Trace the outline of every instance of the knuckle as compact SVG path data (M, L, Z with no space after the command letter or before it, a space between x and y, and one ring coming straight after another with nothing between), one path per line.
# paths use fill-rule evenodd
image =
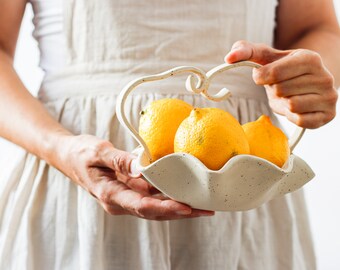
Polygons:
M152 202L153 199L149 197L143 197L139 202L134 208L134 211L139 217L147 219L161 220L163 218L167 215L167 207L158 205L154 205Z
M97 190L96 193L95 197L101 202L106 204L111 202L110 197L111 197L109 193L108 193L106 189L101 188Z
M277 97L284 97L285 91L284 86L282 84L278 83L279 84L275 84L273 85L274 93Z
M100 162L102 159L102 154L104 150L108 147L109 143L105 141L97 141L91 146L90 146L86 152L87 152L87 157L88 157L86 162L88 166L92 166L93 164L100 163Z
M297 115L296 118L296 124L301 127L313 129L317 128L320 125L318 121L312 121L308 118L304 116L301 115Z
M143 218L146 218L148 216L149 210L150 207L148 206L150 205L149 202L150 199L147 197L143 197L140 201L134 208L134 210L137 214L139 216Z
M142 218L146 218L146 215L145 210L146 212L145 206L141 205L143 204L139 204L135 206L134 206L132 210L136 215Z
M294 49L290 52L290 56L297 57L303 57L305 58L307 54L307 50L303 49Z
M248 43L246 40L239 40L235 42L233 46L233 48L246 46Z
M333 89L334 87L334 77L332 75L328 74L326 77L325 75L321 81L322 86L327 89L331 89L329 88Z
M308 65L309 67L318 68L320 69L323 65L321 56L316 52L311 50L305 49L296 49L295 51L294 49L293 55L298 57L304 61L305 65Z
M97 141L94 146L93 149L94 151L97 155L102 151L108 147L110 143L106 141L102 140L104 141L100 140L102 141Z
M304 50L307 61L311 64L315 66L321 66L322 64L322 60L321 56L317 52L309 50Z
M335 108L338 98L338 94L336 90L334 88L333 91L332 91L326 95L326 102L329 104L334 106Z
M290 111L294 113L298 112L299 110L299 106L297 100L292 97L293 98L288 98L287 101L287 106L289 110Z
M297 126L304 127L305 127L306 123L305 119L300 115L296 114L298 115L295 115L295 119L294 123L295 122Z
M279 81L280 72L280 68L276 67L273 67L269 70L268 71L267 80L272 83L274 83L278 81Z
M273 49L266 44L262 43L258 43L256 44L257 50L261 51L261 52L263 59L271 59L273 54Z
M114 167L116 171L121 172L121 173L125 171L127 167L127 160L126 156L122 154L119 154L114 156L112 162Z
M333 119L335 115L334 116L332 112L327 113L323 113L319 112L321 113L315 113L315 114L311 116L312 115L303 116L305 115L299 115L296 117L296 121L295 121L297 125L302 127L312 129L316 129L324 125Z
M336 104L339 98L339 95L337 90L333 89L334 90L333 93L333 102Z
M324 124L325 124L331 121L335 118L336 114L336 110L335 109L330 111L325 115L325 120Z

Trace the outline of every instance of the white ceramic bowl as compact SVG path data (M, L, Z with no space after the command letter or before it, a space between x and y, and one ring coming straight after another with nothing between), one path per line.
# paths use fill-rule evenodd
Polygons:
M296 190L301 187L314 177L314 174L310 167L300 158L292 154L289 159L282 168L264 159L249 155L239 155L232 158L219 171L214 171L207 168L200 160L186 153L177 153L166 156L149 165L148 158L143 149L139 149L138 158L139 169L147 180L154 186L163 193L174 200L188 204L194 208L219 211L237 211L255 208L268 201L274 198Z
M209 95L208 90L211 79L217 74L239 66L260 67L260 65L252 62L241 62L231 65L223 64L205 73L201 70L191 66L175 68L156 75L147 76L137 79L126 86L118 97L117 108L117 116L121 123L140 144L136 152L138 156L138 168L145 178L149 182L163 193L174 200L188 204L194 208L219 211L241 211L256 208L274 198L296 190L300 188L314 177L314 173L305 161L292 153L282 169L265 159L249 155L239 155L232 158L218 171L210 170L198 159L188 154L178 153L168 155L152 163L150 161L151 156L145 143L133 126L128 121L125 115L125 102L129 94L139 85L145 82L165 79L176 74L191 73L187 81L186 86L189 91L203 95L207 99L218 101L226 99L230 96L230 90L223 88L215 95ZM304 129L298 127L290 140L290 146L291 152L304 134ZM196 76L197 84L194 77Z

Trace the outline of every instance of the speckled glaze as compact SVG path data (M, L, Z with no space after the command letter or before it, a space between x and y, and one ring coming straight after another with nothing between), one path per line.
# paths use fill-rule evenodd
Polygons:
M281 168L261 158L249 155L238 155L229 160L220 170L216 171L209 170L203 163L196 158L188 154L182 153L171 154L162 158L151 164L149 164L147 157L141 147L138 152L138 160L139 168L146 180L166 195L174 200L188 204L194 208L219 211L241 211L255 208L266 202L274 198L296 190L300 188L314 177L314 173L308 165L302 159L297 156L292 154L286 164Z
M237 67L246 66L256 69L262 65L247 61L231 64L223 64L214 68L206 73L196 67L188 66L177 67L165 72L136 79L130 83L123 89L118 98L116 112L120 122L138 142L140 146L135 152L138 156L138 168L147 181L169 197L177 201L185 203L195 208L219 211L241 211L255 208L274 198L296 190L300 188L314 177L314 173L308 165L298 156L291 154L285 165L281 168L264 159L249 155L239 155L232 158L219 171L213 171L209 169L198 159L188 154L182 153L171 154L151 163L151 155L146 144L135 129L129 122L125 114L125 102L129 94L139 85L149 81L161 80L178 74L191 73L186 82L187 90L201 95L210 100L221 101L230 97L230 91L224 87L215 96L208 93L210 82L217 74ZM296 126L296 130L290 139L289 144L291 152L300 140L305 130Z

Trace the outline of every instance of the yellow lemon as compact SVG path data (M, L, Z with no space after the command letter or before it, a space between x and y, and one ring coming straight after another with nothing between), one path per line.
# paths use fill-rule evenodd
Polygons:
M152 157L152 162L164 156L174 152L174 139L177 129L180 124L190 113L193 107L184 101L177 99L166 98L164 99L157 100L149 104L141 113L139 125L139 133L145 142L149 149Z
M183 152L188 153L196 157L210 169L215 170L221 169L227 161L234 156L240 154L249 154L249 146L244 132L240 124L232 115L225 111L217 108L195 108L186 119L182 122L177 131L175 138L174 146L175 152Z
M247 123L242 126L244 130L248 140L250 148L250 154L263 158L275 164L280 167L282 167L288 158L290 154L290 150L288 140L286 136L281 129L273 125L269 117L265 115L263 115L256 120L257 121Z

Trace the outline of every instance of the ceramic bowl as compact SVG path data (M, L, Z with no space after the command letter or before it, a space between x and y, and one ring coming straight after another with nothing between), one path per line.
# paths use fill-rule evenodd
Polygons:
M232 158L219 171L214 171L207 168L200 160L186 153L177 153L166 156L150 164L147 156L141 147L138 154L138 168L146 179L149 182L159 190L170 198L187 204L194 208L219 211L241 211L255 208L270 200L301 188L305 184L315 176L310 167L302 159L292 153L282 169L265 159L249 155L239 155Z
M146 82L164 79L177 74L190 73L186 83L186 88L190 91L201 95L210 100L219 101L229 98L231 92L225 87L213 96L208 93L210 82L215 75L236 67L245 66L257 68L261 65L249 61L232 64L223 64L206 73L195 67L187 66L175 68L155 75L147 76L137 79L128 84L119 95L117 103L117 115L120 122L141 145L136 151L138 158L138 168L146 180L170 198L187 204L194 208L218 211L242 211L255 208L275 198L296 190L300 188L314 177L314 173L307 163L292 153L282 169L268 161L258 157L249 155L238 155L232 158L218 171L209 170L200 160L186 153L177 153L166 156L152 163L150 162L151 158L148 148L143 140L135 129L129 122L125 114L125 102L128 96L137 86ZM297 127L295 132L289 141L291 153L304 133L304 129Z

